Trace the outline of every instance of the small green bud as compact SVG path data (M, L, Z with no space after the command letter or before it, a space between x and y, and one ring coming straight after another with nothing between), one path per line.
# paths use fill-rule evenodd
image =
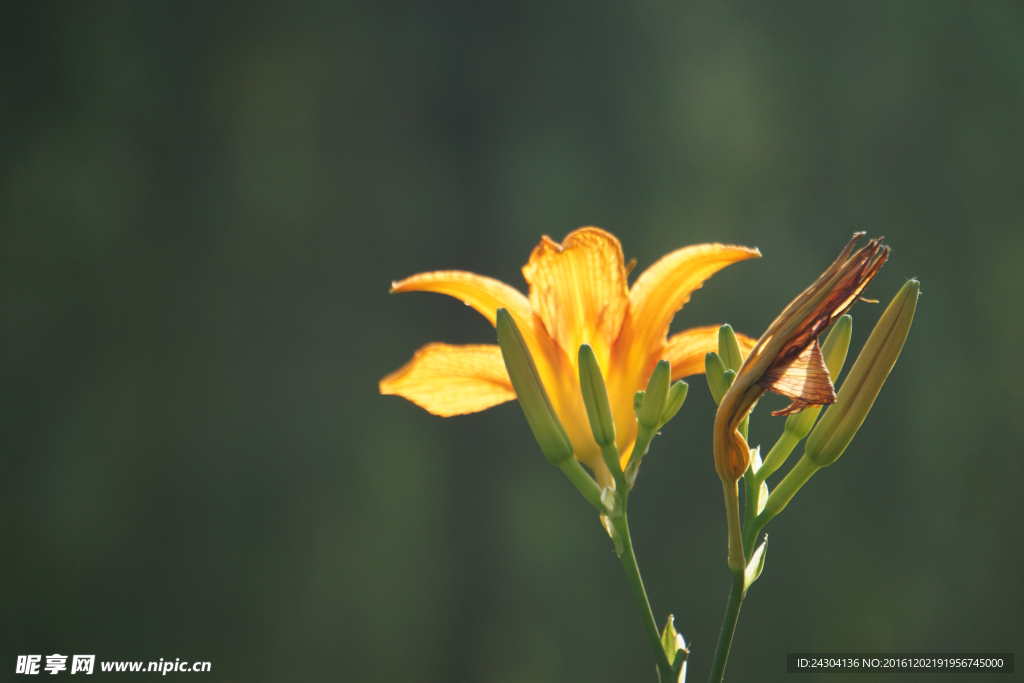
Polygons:
M686 398L688 391L688 385L684 380L680 380L671 385L668 397L659 422L659 427L669 422L678 412L681 408Z
M822 355L833 382L838 379L846 360L852 334L852 316L847 314L840 317L833 325L822 347Z
M758 488L757 498L755 508L755 515L761 513L767 502L769 495L767 485L761 477L761 482ZM752 472L756 475L761 469L763 465L760 453L760 446L750 449L750 467ZM756 485L756 480L750 482L748 485ZM744 486L748 484L746 479Z
M668 399L671 377L671 364L667 361L661 360L656 365L649 379L638 419L639 424L643 427L652 430L657 429L660 423L660 419Z
M833 382L837 379L844 365L850 343L852 332L852 316L843 314L834 324L822 347L822 353L825 363ZM796 437L798 441L806 437L810 432L822 409L821 405L810 407L789 416L786 422L785 429Z
M676 638L678 634L674 626L674 615L670 614L662 631L661 638L663 649L670 663L674 659L676 650Z
M716 404L720 404L722 399L727 391L729 387L723 383L723 376L727 369L720 356L716 352L711 352L705 355L705 374L708 385Z
M724 363L727 368L738 372L743 362L743 355L737 338L733 330L730 325L726 324L721 327L719 331L719 354Z
M611 487L605 487L601 493L601 502L605 511L600 514L600 521L614 544L617 555L621 557L625 548L622 537L619 533L613 520L621 520L625 513L625 508L620 495Z
M836 403L829 408L809 436L805 449L805 457L818 467L830 466L845 450L862 424L901 351L910 329L916 307L920 286L918 281L910 280L902 288L881 316L838 393Z
M685 674L680 671L685 669L685 663L689 653L684 639L676 630L674 626L674 616L670 614L661 635L661 644L668 660L671 665L676 676L676 680L681 682L685 680Z
M497 311L496 325L498 340L509 376L518 399L533 433L545 456L556 466L573 456L573 447L553 407L541 380L532 357L524 339L511 315L502 308Z
M616 519L621 517L626 513L623 505L621 495L611 486L601 489L601 502L604 509L604 513L611 519Z
M767 540L767 535L761 544L754 552L744 571L744 592L748 589L752 583L756 581L759 577L763 570L766 554Z
M641 390L642 391L637 391L634 395L633 405L635 414L638 420L642 408L645 392Z
M595 352L589 344L582 344L578 353L580 385L589 421L594 438L598 445L603 447L614 443L616 435L615 426L611 411L606 387Z
M617 556L621 557L624 552L625 548L622 538L615 527L608 515L601 513L600 516L600 521L613 542Z

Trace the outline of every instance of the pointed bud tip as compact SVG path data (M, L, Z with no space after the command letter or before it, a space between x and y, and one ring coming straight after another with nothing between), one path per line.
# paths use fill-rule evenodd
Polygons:
M728 371L721 357L716 352L711 352L705 355L705 375L708 385L716 404L720 404L728 388L724 383L724 374Z
M719 332L719 355L727 368L738 371L742 365L743 361L743 354L737 337L733 329L730 325L726 324L720 327Z
M642 406L637 417L640 424L649 429L656 429L668 399L671 379L671 364L667 361L661 360L656 365L650 377L646 388Z
M672 385L669 391L669 395L662 413L659 423L659 428L670 421L679 411L684 403L688 393L688 385L684 380L679 380Z

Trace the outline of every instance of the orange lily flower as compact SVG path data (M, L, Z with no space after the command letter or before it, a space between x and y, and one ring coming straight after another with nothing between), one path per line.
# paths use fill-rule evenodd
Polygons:
M657 362L662 359L672 362L672 380L704 372L704 355L718 348L718 326L696 327L666 338L673 317L707 278L731 263L760 256L758 249L720 244L695 245L669 253L641 274L630 289L626 279L633 264L626 265L618 238L596 227L583 227L568 234L561 245L544 235L522 271L529 286L529 297L500 281L463 271L440 271L415 275L392 285L391 292L430 291L457 297L496 324L497 308L507 308L525 339L552 403L573 445L576 458L588 466L601 486L611 486L613 481L592 435L579 384L578 349L585 342L593 347L606 382L617 434L616 443L625 466L638 430L632 403L635 392L642 389ZM434 342L419 349L409 363L380 381L380 393L400 395L432 413L444 417L481 411L516 398L498 345L450 345ZM756 344L752 338L737 334L745 356Z

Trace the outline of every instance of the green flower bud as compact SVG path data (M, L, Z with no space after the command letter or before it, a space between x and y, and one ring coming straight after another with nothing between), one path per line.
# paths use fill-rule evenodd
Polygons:
M638 419L639 425L647 429L654 430L661 424L660 419L668 399L671 377L671 364L667 361L661 360L656 365L649 379Z
M545 456L554 464L558 465L573 457L573 447L553 407L541 381L531 354L522 335L512 317L504 308L497 310L496 324L498 340L509 376L518 399L533 433Z
M748 589L752 583L756 581L759 577L763 570L766 555L767 539L767 535L761 544L754 552L744 571L744 592Z
M669 391L668 398L659 421L659 427L669 422L678 412L681 408L686 398L688 391L688 385L684 380L679 380L672 385Z
M639 419L639 415L642 408L645 394L645 391L641 390L642 391L637 391L634 395L633 405L635 414L638 420Z
M606 388L596 355L589 344L582 344L578 354L580 385L589 421L594 438L599 446L604 447L615 442L616 432Z
M705 356L705 374L708 385L716 404L720 404L722 399L727 391L729 386L723 383L723 376L727 369L721 357L717 353L711 352Z
M743 361L743 355L737 338L733 330L730 325L726 324L721 327L719 331L719 354L727 369L738 371L742 365Z
M916 307L920 286L918 280L910 280L903 287L882 315L840 389L835 403L827 410L819 423L810 434L805 449L805 457L818 467L829 466L843 453L867 416L884 382L898 358L910 329Z
M613 523L607 514L601 513L599 516L601 523L604 528L613 542L616 554L619 558L623 555L625 548L624 543L621 536L618 532Z
M621 521L626 513L622 498L613 487L605 487L601 493L601 503L604 511L600 515L601 522L609 536L613 541L617 555L621 557L625 548L623 540L616 526L616 521Z
M849 314L841 316L834 324L822 347L822 353L825 363L833 382L837 379L843 367L848 351L852 333L852 318ZM805 409L788 417L784 429L789 432L799 441L806 437L810 432L823 406L817 405Z
M661 643L663 649L676 677L676 681L685 681L685 664L689 653L684 639L676 630L674 626L674 616L670 614L661 635Z
M852 316L847 314L840 317L833 325L822 347L822 355L831 377L836 380L841 372L846 360L852 334Z

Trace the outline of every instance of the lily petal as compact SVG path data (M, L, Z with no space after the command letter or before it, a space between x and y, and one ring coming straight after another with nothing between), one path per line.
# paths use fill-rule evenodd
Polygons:
M688 301L693 291L700 288L709 277L728 265L742 260L761 257L759 250L740 246L716 244L703 244L680 249L663 257L640 275L629 292L633 338L636 344L646 348L636 349L640 353L653 350L663 342L675 313Z
M705 366L705 354L718 351L719 325L703 327L692 328L672 336L668 340L662 357L672 364L672 381L696 374L703 374ZM744 359L756 344L756 340L740 333L736 333Z
M666 335L674 314L689 300L690 295L712 275L731 263L761 256L758 250L745 247L716 244L703 244L680 249L665 256L641 274L629 292L630 308L614 346L607 381L610 393L616 396L612 408L617 417L617 426L621 448L635 436L635 422L630 414L633 393L642 388L658 359L665 357ZM680 348L680 363L686 360L686 348ZM673 379L684 375L678 375L673 360ZM715 328L715 344L710 350L717 350L717 328ZM689 372L691 368L683 367L680 371Z
M518 290L498 280L464 271L436 271L418 274L392 284L391 293L400 293L412 291L426 291L444 294L457 298L483 315L492 325L496 324L497 308L505 308L511 315L531 350L539 371L548 387L559 382L562 375L562 355L543 329L543 325L531 311L529 300ZM558 397L552 396L558 405Z
M580 345L588 343L592 346L602 366L606 369L612 343L618 337L629 302L623 253L618 238L598 228L588 227L572 231L561 245L545 236L533 251L529 263L522 269L530 288L529 301L533 311L540 319L548 333L571 359L576 358Z
M523 294L514 288L498 280L464 271L436 271L418 274L392 284L391 293L399 293L413 291L427 291L445 294L457 298L483 315L492 325L496 325L496 313L498 308L506 308L513 317L520 328L532 328L532 318L529 301Z
M407 364L379 382L380 393L402 396L433 414L445 417L481 411L516 398L502 358L500 347L496 345L470 345L456 346L440 343L431 343L418 350Z

